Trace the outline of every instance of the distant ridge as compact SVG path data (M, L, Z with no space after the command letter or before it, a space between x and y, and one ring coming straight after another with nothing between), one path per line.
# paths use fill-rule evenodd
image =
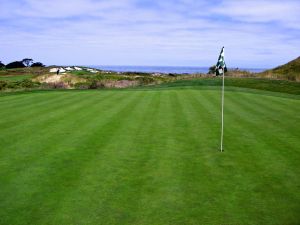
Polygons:
M264 71L263 72L258 75L260 75L264 77L274 78L281 79L296 81L300 82L300 57L297 58L283 65L276 67L276 68Z

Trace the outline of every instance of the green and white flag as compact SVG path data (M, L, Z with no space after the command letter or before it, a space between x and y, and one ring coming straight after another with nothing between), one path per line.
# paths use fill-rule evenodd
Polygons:
M226 72L227 72L227 69L224 57L224 47L223 47L220 53L217 64L216 65L216 74L217 76L222 75Z
M225 78L224 73L227 72L227 69L224 57L224 47L223 47L220 53L217 64L216 65L216 74L217 76L222 75L222 92L221 109L222 107L221 114L221 138L220 151L223 152L223 143L224 125L224 82Z

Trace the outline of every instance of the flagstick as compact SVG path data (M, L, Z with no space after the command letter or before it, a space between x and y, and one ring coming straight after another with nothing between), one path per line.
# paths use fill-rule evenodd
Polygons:
M221 121L222 119L221 132L221 142L220 151L223 152L223 135L224 131L223 133L224 127L224 67L223 69L222 72L223 70L222 85L222 112L221 119L222 117Z

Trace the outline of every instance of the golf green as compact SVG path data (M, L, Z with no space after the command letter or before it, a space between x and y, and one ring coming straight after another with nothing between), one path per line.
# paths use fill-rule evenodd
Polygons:
M219 152L220 132L220 88L192 89L165 88L144 90L66 91L54 91L5 95L0 97L0 224L6 225L23 224L72 224L76 225L99 224L149 224L153 225L216 224L300 224L300 100L292 95L279 96L260 91L232 88L225 93L225 120L224 153Z

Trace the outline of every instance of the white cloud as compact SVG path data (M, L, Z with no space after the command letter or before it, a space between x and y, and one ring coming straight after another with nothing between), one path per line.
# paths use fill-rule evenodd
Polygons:
M264 23L273 22L279 22L282 26L291 28L300 29L300 19L299 15L300 9L300 0L284 0L286 1L278 0L242 0L244 1L236 0L225 0L219 7L215 7L212 11L219 14L228 16L234 19L239 21L252 22Z
M155 1L151 7L137 5L137 0L114 0L106 1L84 0L63 1L53 0L28 0L21 2L1 0L7 5L14 6L8 13L0 14L0 18L9 23L5 26L0 26L0 38L1 58L10 56L7 60L30 56L34 57L45 58L45 63L51 64L58 63L83 64L161 64L177 65L181 64L200 65L209 65L213 64L221 46L226 45L229 64L233 66L273 66L298 56L300 43L299 33L296 29L300 19L294 16L298 5L296 1L287 0L281 10L278 1L250 1L224 0L217 6L206 1L186 0L176 0L176 5L173 0ZM275 22L274 26L270 27L269 24ZM57 54L57 49L61 49L60 54Z
M0 18L6 17L12 18L16 16L30 18L65 18L77 16L91 16L100 15L104 12L108 10L114 10L122 8L124 9L127 8L130 3L130 0L119 0L121 1L113 0L108 1L82 0L63 0L65 1L57 0L23 0L21 3L19 0L15 1L11 0L1 0L1 13Z

